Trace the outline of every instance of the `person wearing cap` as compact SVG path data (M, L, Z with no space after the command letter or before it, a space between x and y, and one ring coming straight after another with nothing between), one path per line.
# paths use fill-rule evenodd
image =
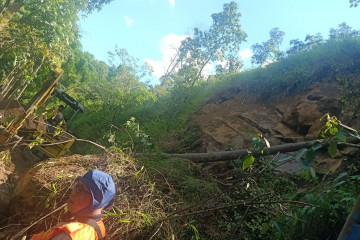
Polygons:
M76 180L67 203L67 207L68 211L73 217L70 222L60 224L46 231L34 235L30 240L102 240L105 236L105 227L102 218L102 210L111 201L115 194L115 185L111 176L104 172L97 170L91 170L82 177Z

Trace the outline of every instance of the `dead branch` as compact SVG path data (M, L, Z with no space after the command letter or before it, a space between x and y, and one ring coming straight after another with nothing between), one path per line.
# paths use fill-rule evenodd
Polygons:
M319 142L324 144L325 147L326 143L326 138L321 140L316 140L308 141L278 145L270 147L271 148L265 147L262 152L258 149L243 149L231 151L214 152L204 153L195 153L173 154L162 154L168 157L183 158L188 159L196 163L201 163L223 161L228 161L233 160L247 156L249 154L253 155L254 157L263 156L273 155L278 153L292 152L297 151L302 148L307 148L311 147L314 143ZM152 157L156 155L152 153L135 153L134 155L135 157L139 156ZM350 146L349 143L355 143L359 142L358 138L348 142L347 146Z
M10 238L10 240L14 240L21 236L22 235L28 230L32 227L46 218L51 215L60 210L64 208L66 204L64 204L48 214L37 220L30 225L28 227L24 228L20 231Z
M114 154L110 152L106 147L92 141L84 139L80 139L76 138L76 141L85 142L91 143L92 144L102 149L107 153L111 155L112 155Z
M311 204L304 202L299 201L283 200L280 200L276 201L263 201L255 202L251 201L247 202L243 202L230 205L222 206L214 208L206 209L194 212L184 214L180 215L176 215L162 219L159 222L167 221L179 218L201 214L208 212L213 212L221 210L235 207L240 206L246 206L248 207L254 205L256 205L265 204L263 205L270 204L285 203L303 205L311 206L316 207L316 205Z

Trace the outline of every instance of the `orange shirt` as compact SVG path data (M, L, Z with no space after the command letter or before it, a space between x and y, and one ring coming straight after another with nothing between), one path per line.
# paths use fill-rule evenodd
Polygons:
M87 224L79 222L70 222L72 223L67 223L62 225L56 226L45 232L44 231L34 235L30 240L49 240L55 237L60 234L66 233L70 236L72 240L98 240L98 237L94 228ZM97 222L103 237L105 237L105 227L102 221Z

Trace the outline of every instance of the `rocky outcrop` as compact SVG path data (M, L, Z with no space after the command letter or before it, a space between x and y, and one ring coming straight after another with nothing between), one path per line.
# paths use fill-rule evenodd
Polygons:
M194 115L193 120L200 128L202 132L201 139L202 144L198 152L206 152L223 151L229 149L239 149L251 147L251 140L254 134L260 133L273 145L314 139L318 136L318 132L324 123L319 120L327 113L341 118L341 104L338 99L338 87L337 82L331 81L326 81L315 83L300 93L292 95L272 97L268 99L250 96L240 92L234 93L231 90L220 93L219 97L215 98L203 107L198 113ZM223 95L228 96L224 99Z

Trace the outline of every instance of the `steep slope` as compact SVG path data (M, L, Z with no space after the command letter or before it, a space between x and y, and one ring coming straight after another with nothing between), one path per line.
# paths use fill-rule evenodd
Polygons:
M193 116L193 121L201 130L201 152L205 152L222 151L228 149L238 149L250 147L253 135L259 133L269 140L270 144L275 145L287 142L294 142L315 139L323 124L320 120L326 113L340 117L342 106L338 99L338 85L336 81L325 81L312 83L304 92L286 96L275 96L268 99L250 96L239 89L229 89L221 92Z

